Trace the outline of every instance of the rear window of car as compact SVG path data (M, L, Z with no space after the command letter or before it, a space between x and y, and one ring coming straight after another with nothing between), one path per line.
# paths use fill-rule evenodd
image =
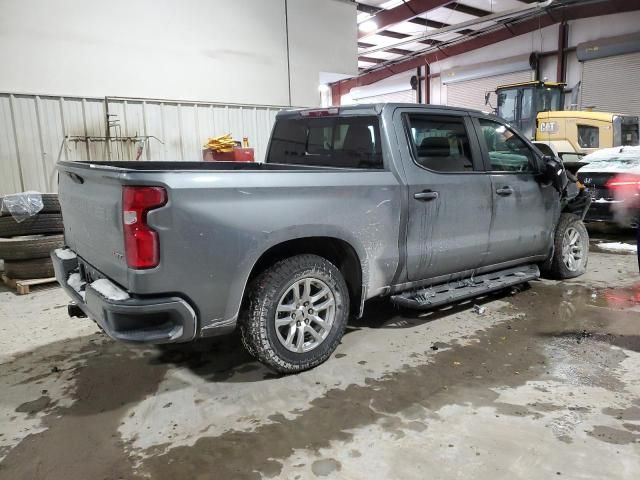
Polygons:
M283 119L276 121L266 162L273 163L364 169L383 169L378 116L359 116L357 117L334 117Z

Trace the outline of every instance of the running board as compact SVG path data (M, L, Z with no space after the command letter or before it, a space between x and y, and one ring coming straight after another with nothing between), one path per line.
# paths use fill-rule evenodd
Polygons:
M391 297L392 302L403 307L420 310L424 310L500 290L539 278L540 272L537 265L526 265L481 275L417 290L410 290Z

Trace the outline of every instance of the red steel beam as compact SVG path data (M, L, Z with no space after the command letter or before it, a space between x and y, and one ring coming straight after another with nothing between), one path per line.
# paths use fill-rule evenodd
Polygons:
M416 17L424 13L446 5L453 2L453 0L409 0L396 7L386 10L382 10L369 19L375 21L377 27L374 31L368 32L359 32L358 39L368 36L373 35L383 30L388 27Z
M360 76L338 82L340 94L345 94L355 87L368 85L393 75L416 68L421 65L434 63L448 57L459 55L543 28L559 23L579 19L640 10L640 0L629 1L621 0L608 0L602 2L583 5L579 4L546 11L538 16L518 22L510 22L508 28L503 26L499 29L450 46L442 46L436 51L416 56L406 60L390 64L379 70L367 73Z
M341 101L342 91L339 83L333 83L335 84L331 84L332 102L332 106L337 106L341 105Z

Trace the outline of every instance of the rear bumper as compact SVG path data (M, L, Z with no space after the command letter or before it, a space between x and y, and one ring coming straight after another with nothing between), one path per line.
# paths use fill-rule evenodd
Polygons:
M590 222L612 222L615 220L614 215L612 208L613 203L605 203L601 201L599 202L592 202L590 207L586 214L585 221Z
M614 223L620 226L634 228L638 225L640 216L640 210L634 208L625 210L621 204L623 202L605 201L597 201L592 203L584 220L588 223L591 222Z
M70 275L78 272L79 263L77 258L61 258L53 251L51 255L55 272L56 279L82 311L95 322L112 338L125 342L156 344L186 342L194 339L197 332L197 317L195 311L183 298L175 297L133 298L126 292L111 282L108 289L95 287L91 284L82 285L84 289L75 290L68 282Z

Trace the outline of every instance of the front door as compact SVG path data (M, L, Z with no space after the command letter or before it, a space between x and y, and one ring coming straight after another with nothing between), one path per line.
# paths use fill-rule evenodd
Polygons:
M461 112L424 113L424 111L407 109L396 112L395 125L403 125L404 130L398 134L406 179L408 186L408 220L406 242L407 277L410 282L444 276L475 269L481 264L487 251L491 218L491 182L489 176L484 172L481 154L470 117Z
M543 256L549 253L555 226L560 212L558 194L553 186L540 180L541 161L532 146L505 124L484 118L476 118L481 146L484 153L492 185L493 207L493 217L489 242L489 251L482 266L494 265L526 258Z

